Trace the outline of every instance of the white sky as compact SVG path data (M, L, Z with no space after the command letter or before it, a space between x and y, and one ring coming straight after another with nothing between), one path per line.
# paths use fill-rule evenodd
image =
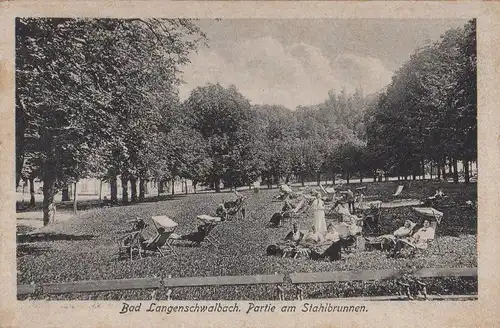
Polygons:
M437 41L446 30L465 25L465 20L385 20L293 19L274 20L254 19L235 19L233 20L201 20L196 22L207 35L209 48L203 47L191 56L191 63L184 67L183 79L187 82L180 89L181 99L186 99L193 88L211 83L219 83L226 87L231 84L235 84L239 91L254 104L280 104L292 109L299 105L311 105L320 103L327 99L329 89L339 91L344 87L348 92L360 87L365 93L376 92L388 84L393 74L410 56L415 50L430 41Z

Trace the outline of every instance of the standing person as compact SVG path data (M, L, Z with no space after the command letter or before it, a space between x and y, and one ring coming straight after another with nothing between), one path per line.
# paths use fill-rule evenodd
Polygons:
M325 216L325 209L323 200L321 198L321 193L317 191L316 195L316 199L315 199L312 204L313 214L313 220L312 225L316 227L317 232L321 234L321 235L325 235L325 234L327 230Z
M354 193L349 189L348 188L346 195L347 200L348 204L349 211L352 215L354 212L354 204L355 200Z

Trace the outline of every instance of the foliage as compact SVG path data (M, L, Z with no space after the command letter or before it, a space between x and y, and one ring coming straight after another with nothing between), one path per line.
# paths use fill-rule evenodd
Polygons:
M257 140L251 129L254 118L249 101L242 96L233 85L225 89L219 84L210 84L204 87L199 87L192 91L190 96L185 103L185 108L191 128L200 133L208 146L208 155L211 165L203 182L210 185L214 185L217 191L221 181L228 186L237 186L250 183L255 180L259 173L258 169Z
M381 167L399 175L420 174L424 162L432 162L443 166L447 160L456 163L457 160L477 160L477 98L476 65L476 21L472 20L462 28L453 29L446 32L439 41L417 50L395 75L392 82L384 93L380 95L377 106L370 111L371 119L368 118L367 135L368 146L371 151L379 153L379 160L383 163ZM455 181L458 182L458 173L455 171Z
M51 219L48 210L58 189L70 182L93 175L104 175L111 178L122 172L148 177L157 149L151 146L158 137L163 111L175 105L177 101L176 87L180 82L177 76L180 72L179 66L187 63L189 54L205 36L190 20L174 20L152 19L146 20L21 18L16 20L16 117L17 183L23 170L28 174L38 174L44 183L45 224Z

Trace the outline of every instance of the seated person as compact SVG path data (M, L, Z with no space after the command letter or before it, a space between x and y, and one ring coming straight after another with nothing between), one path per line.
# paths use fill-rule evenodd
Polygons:
M438 189L433 196L427 197L428 198L424 200L424 206L429 207L435 206L434 205L435 201L440 200L444 197L444 193L442 189Z
M147 246L151 244L158 236L159 235L163 234L166 230L165 228L161 227L159 227L157 231L157 235L151 237L147 239L144 239L141 233L140 238L141 243L143 246Z
M380 243L382 249L389 248L391 244L394 244L398 238L404 238L410 236L416 224L410 220L406 220L404 225L396 230L391 234L384 235L373 238L369 238L365 239L371 244Z
M197 227L197 231L188 234L177 236L171 236L170 239L176 239L185 240L198 243L198 245L204 240L207 234L207 230L209 227L209 225L200 225Z
M393 232L393 236L398 237L396 238L401 238L409 236L413 230L416 224L414 223L410 220L406 220L404 225Z
M442 189L438 189L433 196L427 198L430 199L439 199L443 198L444 194L443 190Z
M409 245L416 248L421 249L426 249L428 245L428 240L433 240L435 235L435 231L430 225L429 219L423 222L423 227L418 230L413 236L406 238L397 240L396 245L394 250L394 254L398 254L405 245Z
M303 244L315 244L320 243L324 241L324 236L320 233L319 233L314 225L313 225L310 231L304 236L303 240Z
M334 225L330 224L327 228L327 232L325 235L323 242L312 247L310 257L314 259L326 258L332 261L341 260L341 253L342 245L339 233L337 231Z
M285 241L291 242L295 244L298 244L304 237L304 233L298 230L298 224L294 223L292 229L285 237Z
M288 197L292 198L296 198L296 195L290 187L286 184L283 184L279 186L279 194L275 197L278 199L284 199Z
M327 228L327 232L324 237L325 242L330 242L334 243L339 241L340 240L340 236L338 232L332 224L329 224Z
M285 212L290 211L294 209L294 206L293 206L289 197L288 197L284 199L284 204L282 208L282 212Z
M283 218L283 217L282 213L278 212L274 213L269 222L272 227L278 227L281 225Z
M228 211L225 206L224 201L217 206L216 212L216 216L221 218L222 221L224 221L226 220L228 215Z
M413 236L413 241L417 248L425 248L427 247L427 243L429 240L433 240L435 236L435 231L430 225L430 224L429 220L425 220L423 224L423 227L418 230Z

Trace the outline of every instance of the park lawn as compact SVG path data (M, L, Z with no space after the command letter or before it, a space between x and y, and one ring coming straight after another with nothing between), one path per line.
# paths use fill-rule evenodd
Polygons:
M125 222L138 216L148 219L154 215L168 215L180 225L175 233L187 233L195 230L198 224L195 219L198 214L214 214L214 210L219 201L233 199L233 194L223 193L217 194L213 193L170 196L165 200L110 208L89 210L66 222L57 222L38 231L44 238L32 240L20 231L18 237L17 267L19 284L134 278L145 277L178 277L271 274L289 274L295 272L395 269L409 270L427 267L477 267L476 237L477 215L475 210L462 206L466 200L477 200L476 184L464 185L441 184L411 180L406 186L401 198L422 198L431 194L440 185L448 196L442 209L447 215L437 230L438 240L431 247L415 258L388 258L386 254L376 251L355 253L339 262L315 261L304 259L283 258L265 255L266 247L282 239L291 227L273 228L266 227L271 215L282 207L281 203L271 201L277 190L244 191L247 195L247 218L220 223L211 233L222 243L218 249L205 242L201 247L187 247L181 240L174 245L179 257L169 254L165 257L150 256L132 261L118 258L118 240L132 227ZM273 286L258 286L177 288L173 290L172 297L176 299L271 299L275 296ZM313 284L306 287L306 297L341 297L371 295L392 295L399 289L393 281L371 283L329 284ZM429 293L477 293L477 279L450 278L446 279L429 279ZM422 219L409 207L383 209L381 225L384 233L391 233L408 218L420 223ZM148 291L128 291L50 296L53 299L148 299ZM367 194L387 200L397 187L398 182L367 183ZM294 298L294 287L286 283L287 298ZM149 220L148 234L154 235L153 223ZM303 218L302 229L309 226L309 219ZM167 297L160 292L157 297L161 299Z

